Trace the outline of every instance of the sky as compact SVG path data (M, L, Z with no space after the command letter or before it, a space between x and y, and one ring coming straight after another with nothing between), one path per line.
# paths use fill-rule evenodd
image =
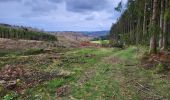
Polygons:
M30 26L31 27L42 29L45 31L96 31L109 30L113 22L114 23L115 23L120 15L120 13L115 11L114 9L118 4L121 1L122 1L124 5L126 4L127 0L4 0L0 0L0 23L4 23L14 25Z

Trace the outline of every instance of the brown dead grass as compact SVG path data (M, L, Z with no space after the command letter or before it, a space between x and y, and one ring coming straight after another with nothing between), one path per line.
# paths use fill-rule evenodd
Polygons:
M152 54L150 55L146 54L142 57L141 62L142 66L147 69L150 69L161 63L167 65L165 66L169 66L170 68L170 52L165 51L161 51L163 52L159 52L158 54Z

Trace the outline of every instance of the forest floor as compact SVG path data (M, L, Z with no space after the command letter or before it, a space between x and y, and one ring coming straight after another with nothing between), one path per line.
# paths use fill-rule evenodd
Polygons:
M161 73L160 70L162 70L160 66L153 68L147 69L144 67L142 67L144 62L140 63L143 56L147 49L142 47L139 51L136 47L129 47L125 49L109 48L97 48L82 48L64 49L66 48L48 50L34 49L23 51L4 51L0 53L0 99L9 100L57 100L121 100L168 100L170 97L170 76L169 71Z

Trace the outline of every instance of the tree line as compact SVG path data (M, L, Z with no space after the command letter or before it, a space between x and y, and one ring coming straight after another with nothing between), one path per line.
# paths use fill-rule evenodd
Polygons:
M111 44L115 44L122 43L133 45L140 45L138 44L145 45L149 45L150 47L150 53L156 53L160 50L166 50L168 49L168 45L170 42L170 0L128 0L128 2L125 10L122 10L122 2L119 3L118 7L114 8L118 11L122 13L121 17L119 18L117 22L112 25L110 32L110 40Z
M31 40L35 40L50 41L56 41L57 39L57 37L53 35L45 33L45 32L38 31L32 30L27 29L29 28L23 27L16 27L18 28L10 26L0 25L0 38L4 38L15 39L20 39Z

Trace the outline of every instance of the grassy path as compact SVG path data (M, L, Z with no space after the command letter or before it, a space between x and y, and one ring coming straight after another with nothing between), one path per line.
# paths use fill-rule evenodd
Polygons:
M91 78L86 81L86 83L80 86L78 84L73 82L71 85L72 89L73 89L69 97L74 100L81 100L79 99L88 100L168 100L170 93L168 90L170 88L168 80L161 79L159 75L153 73L152 71L143 69L138 66L139 60L139 53L137 56L136 52L136 48L132 47L125 50L119 51L119 50L114 52L113 54L106 57L102 58L99 62L95 63L92 69L95 74L95 75L89 77Z
M170 81L161 77L161 74L155 74L153 70L146 70L140 67L139 62L140 55L145 51L143 49L137 53L135 47L131 47L124 50L109 48L88 48L76 49L68 51L58 59L54 59L45 67L43 67L43 70L47 71L60 70L62 74L66 74L65 77L57 77L52 80L43 83L31 88L26 89L22 95L17 97L17 99L22 100L24 99L29 100L56 100L56 96L58 100L168 100L170 97Z
M131 53L134 53L135 48L134 50L133 48L126 51L117 51L113 52L113 54L103 58L93 66L93 70L95 70L95 75L88 80L83 86L79 86L76 84L72 84L73 90L71 98L72 97L77 99L94 100L123 100L136 99L138 98L137 95L132 93L134 91L127 91L130 90L126 87L125 78L127 78L123 75L127 72L124 68L124 66L126 62L126 57L130 60L132 60L134 56L131 56ZM137 63L135 62L137 61L133 62L133 65ZM130 62L129 62L127 63L132 63Z

